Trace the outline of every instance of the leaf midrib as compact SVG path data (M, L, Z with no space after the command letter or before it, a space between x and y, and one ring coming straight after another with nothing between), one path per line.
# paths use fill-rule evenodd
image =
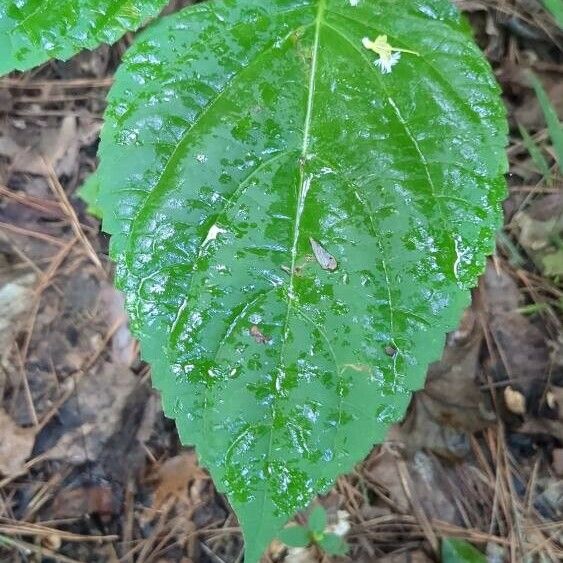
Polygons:
M131 220L131 231L128 236L132 241L135 237L138 220L143 214L152 200L159 192L164 180L167 176L169 169L175 165L176 161L183 157L181 150L185 143L188 142L191 134L194 130L204 119L224 96L226 96L232 86L236 82L268 53L272 50L276 48L276 41L273 41L265 48L256 54L256 56L230 78L210 101L204 107L193 123L190 124L182 134L174 149L168 158L155 184L135 211ZM281 41L284 42L296 31L292 28ZM247 22L241 22L235 26L230 30L243 25L248 25ZM132 267L128 255L126 259L128 267Z
M297 255L297 248L300 231L300 224L304 209L305 201L308 189L307 178L304 168L308 155L310 141L314 104L315 84L318 60L318 53L320 41L320 35L322 19L326 8L326 0L319 0L315 23L315 31L313 47L311 57L311 63L308 86L307 105L303 133L303 141L299 166L300 172L298 196L294 224L293 240L291 251L291 262L290 277L288 287L288 315L291 308L291 304L293 297L294 274Z
M311 127L313 116L314 104L315 84L318 62L318 54L320 42L321 23L326 9L326 0L319 0L315 21L315 30L308 86L308 91L306 111L303 133L303 139L300 162L300 172L299 187L294 224L293 241L291 251L291 261L287 297L287 307L286 318L284 323L280 353L280 365L284 365L284 357L288 334L287 333L294 299L293 290L297 251L297 247L299 239L301 218L303 213L308 188L306 184L307 178L304 169L310 146ZM259 512L260 516L260 528L256 537L260 538L264 521L263 517L266 500L266 483L262 491L262 499ZM270 424L268 447L266 458L266 464L270 460L273 443L273 424Z

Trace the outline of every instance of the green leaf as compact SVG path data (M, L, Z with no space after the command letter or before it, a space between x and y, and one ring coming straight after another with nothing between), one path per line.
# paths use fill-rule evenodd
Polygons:
M93 172L86 180L82 186L78 189L77 194L86 204L86 208L87 212L97 218L101 219L102 215L102 210L97 203L99 191L99 180L97 174Z
M518 127L523 140L523 144L528 151L538 171L547 179L551 177L549 165L547 161L539 148L523 125L518 124Z
M309 534L307 529L301 526L290 526L283 529L279 532L279 539L286 545L290 547L305 547L310 543L310 539Z
M322 539L318 542L320 547L329 555L341 556L345 555L348 551L348 546L344 540L339 536L333 533L326 533Z
M198 4L158 22L142 34L126 56L111 90L100 150L100 197L105 229L113 235L111 253L117 264L117 284L126 294L132 327L152 368L154 386L162 391L165 413L176 419L182 442L196 445L199 456L235 509L246 539L246 562L254 563L287 519L359 462L403 415L413 390L421 387L428 363L441 355L445 332L455 327L492 247L502 217L500 202L505 196L505 114L490 67L472 40L456 9L446 0L363 0L354 8L348 0L227 0ZM375 66L376 54L363 46L364 36L372 40L386 33L391 45L419 53L404 53L388 75Z
M441 558L443 563L486 563L487 559L484 554L477 550L476 548L466 541L453 538L446 538L442 540Z
M309 516L308 521L308 526L309 530L316 534L321 534L324 532L327 522L327 517L325 509L320 505L316 505L312 510Z
M546 8L552 15L559 27L563 29L563 0L543 0L543 3Z
M559 120L555 109L551 103L541 83L535 75L530 72L531 81L541 108L544 115L550 137L553 144L560 170L563 171L563 127Z
M24 71L43 63L52 58L66 60L83 49L93 49L104 43L114 43L128 31L137 29L151 17L157 16L168 0L4 0L0 5L0 75L16 70Z

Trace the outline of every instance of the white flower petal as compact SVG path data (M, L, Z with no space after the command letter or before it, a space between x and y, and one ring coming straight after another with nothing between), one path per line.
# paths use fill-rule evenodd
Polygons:
M401 57L401 52L393 52L390 57L386 57L384 58L380 57L375 60L375 65L381 70L382 74L386 74L391 72L393 66L397 64Z

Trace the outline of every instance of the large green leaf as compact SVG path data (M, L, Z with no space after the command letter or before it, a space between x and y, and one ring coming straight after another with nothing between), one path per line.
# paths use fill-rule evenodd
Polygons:
M505 192L505 118L497 87L489 67L452 5L445 0L360 0L355 7L349 0L228 0L200 4L161 21L142 34L124 60L110 95L100 152L100 197L105 229L112 234L112 255L117 263L117 283L126 293L132 325L152 366L154 383L162 392L166 413L176 419L183 443L197 445L199 455L236 510L246 539L246 560L253 563L287 518L332 484L337 474L350 470L404 413L412 391L422 385L427 364L440 355L446 331L454 327L482 268L501 218L500 202ZM363 44L385 33L392 46L409 50L386 75L374 64L377 56Z
M16 70L27 70L52 58L66 60L81 50L88 48L92 49L103 43L112 43L119 39L127 30L136 30L149 18L157 15L166 4L168 0L0 0L0 75Z

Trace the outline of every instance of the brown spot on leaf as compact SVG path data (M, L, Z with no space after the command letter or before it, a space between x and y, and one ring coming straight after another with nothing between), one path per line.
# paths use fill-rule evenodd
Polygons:
M250 333L257 343L262 344L267 344L271 339L264 335L261 331L257 325L253 325L250 330Z

